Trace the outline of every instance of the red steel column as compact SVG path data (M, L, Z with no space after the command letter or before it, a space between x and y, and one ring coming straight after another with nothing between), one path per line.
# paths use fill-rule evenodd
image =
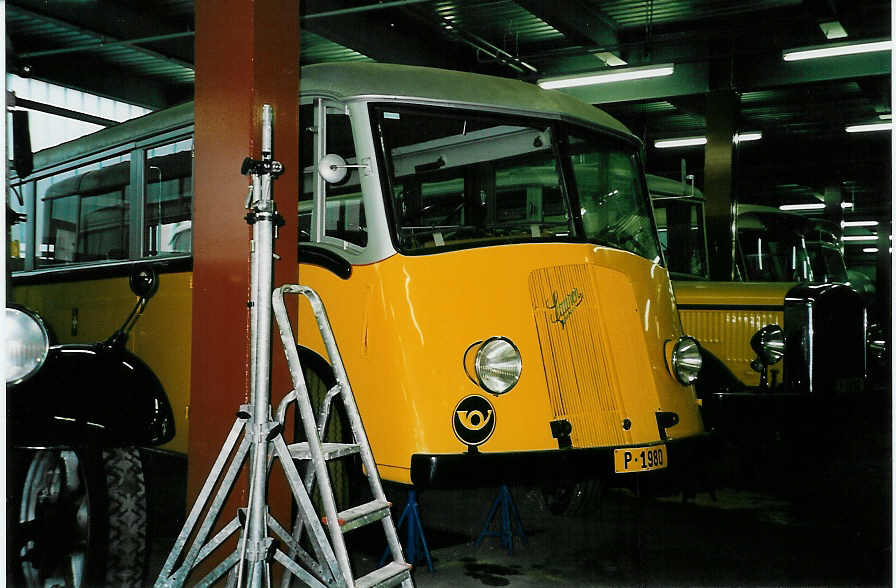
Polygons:
M194 175L192 340L188 484L188 505L192 505L228 432L240 405L249 401L249 318L248 314L251 228L243 218L249 178L239 173L243 157L261 158L261 105L270 103L274 109L273 157L284 165L285 172L273 182L272 196L286 223L280 230L274 251L282 258L275 264L275 285L297 281L297 241L299 173L298 140L299 40L299 3L294 0L219 0L196 2L195 68L195 152ZM276 403L292 386L274 326L272 398ZM248 501L245 470L220 518L226 523ZM288 513L288 500L281 483L275 490Z

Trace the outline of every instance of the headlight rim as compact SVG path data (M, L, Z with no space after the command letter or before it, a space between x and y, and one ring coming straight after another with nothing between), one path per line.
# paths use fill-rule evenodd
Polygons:
M493 336L485 339L472 345L468 348L467 353L474 347L476 347L476 352L472 364L475 377L475 383L486 392L495 396L500 396L508 393L513 390L520 380L522 375L522 355L517 345L509 338L505 336ZM519 360L519 373L510 386L501 391L494 390L485 384L479 370L480 360L484 350L494 341L502 341L508 344L512 348Z
M7 311L12 310L20 313L28 317L38 326L42 336L42 347L40 355L40 359L34 367L22 376L12 380L6 379L6 385L7 389L17 386L27 381L37 373L43 366L46 362L51 345L50 332L41 316L36 312L19 304L11 303L6 305ZM6 347L4 352L8 352L8 347Z
M769 323L760 328L751 338L750 345L759 360L765 367L769 367L782 361L786 353L786 335L782 327L776 323ZM769 341L768 336L771 332L780 336L780 351L774 350L769 351L767 344Z
M699 343L694 337L687 335L682 335L677 338L672 347L672 351L670 359L670 371L677 381L683 385L688 386L695 384L699 377L703 361L701 349ZM683 351L682 346L687 343L691 343L693 347L697 352L697 357L699 357L699 363L692 378L688 380L684 379L679 370L681 355Z

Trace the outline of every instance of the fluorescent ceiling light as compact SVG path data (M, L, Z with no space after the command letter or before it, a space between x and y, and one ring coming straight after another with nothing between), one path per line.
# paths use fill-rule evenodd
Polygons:
M883 123L874 123L858 125L847 126L845 130L849 133L868 132L890 130L892 129L892 122L887 122Z
M786 61L793 61L818 58L856 54L891 50L893 43L892 41L878 41L852 44L840 44L824 46L785 50L782 58Z
M654 146L657 148L668 148L694 146L698 146L707 144L707 137L685 137L674 139L663 139L655 141ZM735 134L733 138L734 143L753 141L762 139L762 132L756 131L754 132L746 132Z
M862 249L863 254L864 253L878 253L879 249L876 247L867 247Z
M878 238L877 235L854 235L850 236L843 236L842 239L844 242L851 241L877 241Z
M879 221L871 220L865 221L841 221L841 228L852 227L871 227L879 225Z
M761 132L745 132L741 133L735 134L734 139L734 143L753 141L759 140L763 137Z
M575 87L647 78L666 76L674 74L674 64L666 64L662 65L638 67L619 69L614 69L588 74L555 78L547 78L538 80L537 84L544 89L553 89Z
M818 210L822 210L826 207L824 203L808 203L804 204L790 204L780 205L778 209L785 211L799 211ZM841 207L845 209L854 207L854 204L850 202L841 202Z
M848 35L840 22L836 20L819 23L819 26L827 39L838 39L847 37Z
M888 113L890 114L880 114L879 117L880 119L885 120L891 120L892 118L892 113Z
M809 203L805 204L790 204L780 205L778 209L785 211L794 211L817 210L823 210L825 207L824 203Z
M690 138L669 139L659 140L655 141L654 146L657 148L667 148L680 147L704 145L707 143L706 137L688 137Z

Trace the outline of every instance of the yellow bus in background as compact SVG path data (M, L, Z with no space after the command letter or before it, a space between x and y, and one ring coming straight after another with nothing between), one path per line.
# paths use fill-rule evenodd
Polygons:
M567 96L513 80L423 68L364 63L314 65L302 69L300 234L298 245L300 281L318 291L324 299L382 478L419 487L471 486L525 481L551 485L589 478L621 480L687 466L704 433L693 385L701 364L696 343L683 332L657 237L636 137L604 112ZM177 436L166 448L186 452L189 410L191 286L192 108L186 105L137 119L37 155L33 174L14 182L29 220L12 233L14 297L42 314L61 341L93 340L109 329L131 303L125 276L134 263L150 263L160 274L160 288L128 344L156 372L175 411ZM305 374L313 391L333 380L319 336L299 330ZM298 324L311 324L311 311L302 305ZM339 437L338 418L327 434Z
M860 394L865 384L867 315L864 303L854 290L825 276L814 275L806 238L811 223L804 217L767 206L736 204L735 281L711 281L709 273L709 254L706 243L703 193L692 185L648 174L648 179L660 240L672 277L676 299L684 328L700 342L705 362L697 387L707 428L748 436L761 427L779 430L814 421L814 409L829 403L831 396Z

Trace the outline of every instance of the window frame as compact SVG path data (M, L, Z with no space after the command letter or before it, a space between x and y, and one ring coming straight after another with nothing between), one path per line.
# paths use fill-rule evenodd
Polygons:
M432 109L448 111L457 116L485 116L507 120L509 124L529 126L535 128L534 122L549 125L552 135L552 150L558 166L559 183L562 197L572 219L575 235L550 241L533 240L538 243L594 243L586 238L578 203L578 195L567 142L571 133L584 137L596 137L603 141L612 141L617 143L621 149L628 148L638 171L638 179L641 189L641 198L648 212L649 220L656 242L658 258L647 260L665 267L665 263L659 243L651 200L648 191L640 146L637 142L606 129L563 116L532 112L512 112L488 109L476 109L468 105L457 105L423 102L398 102L386 100L372 100L366 103L370 128L375 146L375 157L380 170L380 197L385 207L386 219L391 245L397 253L409 256L431 255L452 251L489 246L482 243L447 245L426 250L403 248L398 238L391 165L378 113L385 110L401 108L417 111ZM513 240L508 244L525 244L531 241ZM505 244L498 240L490 244L495 246ZM572 193L575 193L576 203L572 203ZM621 251L625 249L609 247Z
M25 201L26 227L24 232L26 251L23 269L15 272L13 276L24 276L85 270L89 271L125 265L129 266L136 262L158 263L167 261L188 259L192 257L192 253L157 256L148 256L143 253L145 242L143 233L145 217L146 193L146 153L151 149L189 139L194 139L194 125L190 124L154 135L106 148L42 168L23 178L16 178L9 186L20 191ZM65 263L55 266L41 266L36 263L38 255L37 215L39 211L36 193L37 182L70 171L124 155L129 157L130 173L126 199L129 205L128 253L125 259ZM78 140L86 143L92 137L88 135Z

